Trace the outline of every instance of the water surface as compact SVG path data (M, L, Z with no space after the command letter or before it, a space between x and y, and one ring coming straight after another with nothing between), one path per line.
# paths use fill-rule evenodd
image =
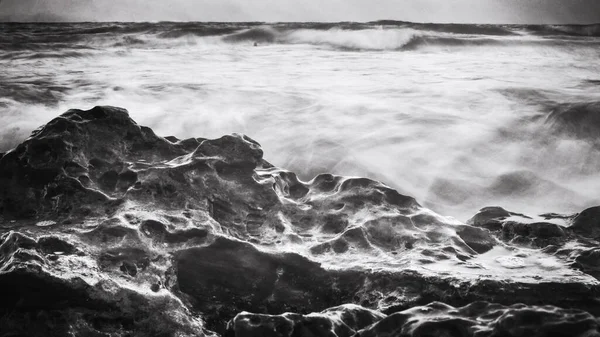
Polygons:
M48 24L0 24L0 151L6 151L25 139L32 130L70 108L86 109L96 105L117 105L128 109L135 120L151 127L162 136L215 138L233 132L246 134L262 144L267 161L296 172L306 181L322 172L374 178L413 197L434 210L464 221L483 206L498 205L514 211L535 214L546 212L576 212L600 202L600 140L592 134L582 134L548 120L552 112L590 106L590 114L600 115L600 26L519 26L423 25L398 22L379 22L366 24L350 23L333 24L117 23Z

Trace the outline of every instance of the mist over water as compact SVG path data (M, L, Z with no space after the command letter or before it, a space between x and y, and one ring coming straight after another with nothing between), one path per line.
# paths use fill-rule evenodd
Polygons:
M31 131L70 108L87 109L96 105L113 105L127 108L134 119L163 136L215 138L233 132L246 134L264 146L265 158L273 164L296 172L306 181L323 172L374 178L413 197L435 211L465 221L481 207L495 205L523 213L575 212L600 202L600 127L589 123L600 115L600 28L596 26L484 26L420 25L384 22L373 24L282 24L269 26L249 24L123 24L1 25L0 47L0 151L6 151L25 139Z

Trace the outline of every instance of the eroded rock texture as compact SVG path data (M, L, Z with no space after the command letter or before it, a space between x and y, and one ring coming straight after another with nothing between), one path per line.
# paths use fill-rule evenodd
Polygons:
M373 180L320 174L307 183L299 180L294 173L275 167L265 161L259 144L246 136L231 135L216 139L161 137L131 120L124 109L97 106L89 111L71 110L38 129L25 142L0 157L0 297L0 330L8 336L68 336L200 336L217 334L235 336L517 336L555 336L554 331L573 331L574 336L593 336L599 333L594 315L600 315L599 292L599 212L597 206L573 215L546 214L540 218L513 213L497 207L484 208L466 224L422 208L417 201Z
M463 307L456 308L440 302L433 302L425 306L419 306L389 315L382 315L361 307L343 306L329 309L319 313L312 313L307 315L285 314L274 316L243 313L238 314L230 323L228 327L231 335L249 337L335 336L340 337L423 336L481 337L562 336L570 336L577 337L598 336L599 323L595 317L586 312L572 309L567 310L549 306L527 306L520 304L505 306L483 302L475 302Z

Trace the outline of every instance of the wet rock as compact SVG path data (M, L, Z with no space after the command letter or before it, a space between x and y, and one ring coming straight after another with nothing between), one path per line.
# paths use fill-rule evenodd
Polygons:
M584 313L566 310L573 307L599 316L600 285L592 276L597 272L597 224L594 207L566 220L573 223L568 229L552 224L555 218L542 222L499 208L485 208L466 224L430 211L413 199L375 180L322 174L305 183L296 174L265 162L260 144L245 135L229 135L217 139L161 137L131 120L124 109L97 106L89 111L71 110L38 129L22 144L0 157L0 331L15 335L166 336L200 336L220 333L247 336L348 336L393 331L416 335L439 334L468 335L475 331L497 331L496 335L517 334L513 320L533 332L536 325L550 326L562 322L589 322ZM549 272L534 275L526 269L498 271L497 254L522 256L520 239L528 249L550 245L536 253ZM503 195L525 183L539 182L525 173L505 176L495 191ZM437 301L458 307L479 301L497 302L464 309L429 303ZM427 308L431 315L422 315L417 308Z
M492 280L479 281L475 283L449 278L427 277L414 272L370 272L354 270L327 270L299 255L290 253L278 254L263 252L246 243L219 238L210 246L179 251L176 260L178 290L189 295L195 309L204 312L208 327L222 333L225 322L241 311L265 314L288 312L304 313L346 303L353 302L371 308L394 312L433 301L443 301L456 305L464 305L473 301L490 300L507 305L513 304L515 298L528 305L550 304L566 307L574 307L598 313L596 300L600 294L598 286L575 283L533 283L499 282Z
M535 221L527 215L511 212L499 207L487 207L480 210L477 214L466 222L474 226L486 228L490 230L496 237L506 242L510 242L520 245L531 245L537 247L543 248L550 245L561 245L565 243L569 235L568 231L565 227L552 222L539 221ZM543 214L542 217L548 221L559 220L563 222L571 217L558 214Z
M319 313L315 313L308 315L291 314L289 313L275 316L271 315L244 313L238 314L228 325L228 331L230 335L238 337L266 337L271 336L275 337L310 336L330 336L347 337L354 336L357 331L384 318L384 314L355 305L344 305L325 310Z
M245 310L255 312L309 311L313 308L324 309L342 303L351 301L352 289L360 284L361 276L351 271L347 272L331 273L304 257L293 253L271 254L259 251L250 244L218 237L210 246L187 249L177 252L175 264L177 272L178 289L193 298L196 307L207 314L209 326L217 328L221 326L238 312Z
M407 336L443 336L480 337L505 336L509 337L532 336L546 337L555 336L597 336L599 326L594 316L579 310L567 310L549 306L537 307L529 307L518 304L506 307L501 305L484 302L476 302L463 307L457 308L438 302L434 302L426 306L417 307L390 315L376 323L358 332L354 337Z
M379 312L356 305L348 304L338 306L324 310L322 313L329 317L336 319L338 319L351 329L357 331L374 323L382 319L387 316Z
M194 320L178 300L170 294L154 297L146 297L142 294L122 287L111 281L100 281L92 285L80 277L64 275L64 270L49 263L37 252L59 248L66 250L70 246L63 241L53 237L43 237L37 242L33 239L16 232L10 232L2 236L0 262L0 330L4 335L27 336L64 336L73 333L77 335L110 335L119 331L129 333L141 333L145 336L171 335L203 336L201 322ZM80 270L88 259L82 259L83 264L76 265L76 260L72 260L71 270L66 270L70 275L83 271L82 277L93 270ZM134 275L135 267L127 261L122 264L126 272Z
M518 213L510 212L500 207L486 207L481 209L478 213L468 220L466 223L477 227L482 227L488 229L492 231L496 231L502 229L503 222L508 218L513 217L518 217L526 219L529 219L529 217Z
M22 217L50 214L70 213L75 208L86 205L97 205L108 200L107 196L82 184L79 180L70 176L73 172L72 167L77 167L79 173L85 173L88 162L95 167L101 167L106 163L128 160L134 161L159 157L175 157L184 152L167 141L158 137L149 129L140 128L129 117L125 110L111 107L96 107L88 111L70 110L33 133L32 137L0 159L0 184L4 187L0 191L0 205L5 216ZM97 184L107 190L114 188L116 178L114 173L107 173L98 178Z
M100 266L104 268L114 267L115 269L118 265L120 270L129 275L133 276L137 273L138 269L143 270L147 268L150 264L150 261L152 257L152 253L144 249L129 247L115 247L117 248L106 249L99 255L98 260Z
M596 206L587 209L578 214L573 220L569 229L578 234L590 238L600 238L600 206Z
M111 170L112 171L108 171L101 175L98 179L98 183L100 187L104 190L109 191L113 191L115 188L117 184L119 178L119 174L115 171Z
M574 267L583 271L599 279L600 279L600 248L592 248L584 250L577 255L575 259Z
M132 263L128 261L124 261L121 265L120 269L122 272L131 276L136 276L137 272L137 267Z
M60 238L52 236L48 236L46 237L42 237L38 239L38 244L41 251L46 254L54 253L67 254L74 254L76 251L76 247L72 244Z
M115 187L123 191L134 185L137 181L138 176L136 172L134 171L129 170L125 170L118 175L118 179Z
M86 239L94 243L111 244L115 244L126 240L139 241L139 233L134 229L128 226L119 218L110 218L112 219L105 220L99 223L96 227L89 231L82 234L82 238Z
M188 228L171 231L167 230L167 225L155 220L146 220L141 223L140 229L146 236L160 242L173 243L183 243L192 240L201 241L208 237L209 232L207 229L201 228Z
M541 337L560 336L595 336L598 332L599 325L594 316L579 310L565 309L549 306L527 306L520 304L509 306L484 302L475 302L466 306L456 308L440 302L433 302L425 306L419 306L387 316L364 308L354 307L368 317L364 325L351 325L339 315L331 315L331 311L301 315L288 313L276 316L246 313L238 314L229 324L230 336L248 337L263 336L275 336L279 337L296 336L341 336L368 337L395 336L462 336L466 337L493 336L537 336ZM340 309L333 307L332 311Z
M504 240L509 241L518 238L525 238L529 239L529 242L535 246L542 248L552 244L560 244L565 240L562 240L566 235L562 227L556 224L543 222L525 223L521 223L513 221L508 221L503 224L502 231Z
M465 243L476 252L481 254L486 252L492 249L496 245L496 241L492 236L487 230L475 227L469 226L458 226L457 230L456 230L459 237L464 240Z

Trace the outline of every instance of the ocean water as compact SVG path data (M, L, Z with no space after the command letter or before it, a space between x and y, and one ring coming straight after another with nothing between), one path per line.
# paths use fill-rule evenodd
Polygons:
M502 26L417 24L385 21L370 23L298 23L294 24L226 23L89 23L67 24L0 24L0 152L8 150L26 138L31 131L70 108L88 109L96 105L114 105L128 109L133 119L164 136L216 138L229 133L244 133L260 143L270 163L296 172L306 181L323 172L377 179L439 213L464 221L482 207L493 205L532 215L548 212L573 213L600 202L600 26Z

